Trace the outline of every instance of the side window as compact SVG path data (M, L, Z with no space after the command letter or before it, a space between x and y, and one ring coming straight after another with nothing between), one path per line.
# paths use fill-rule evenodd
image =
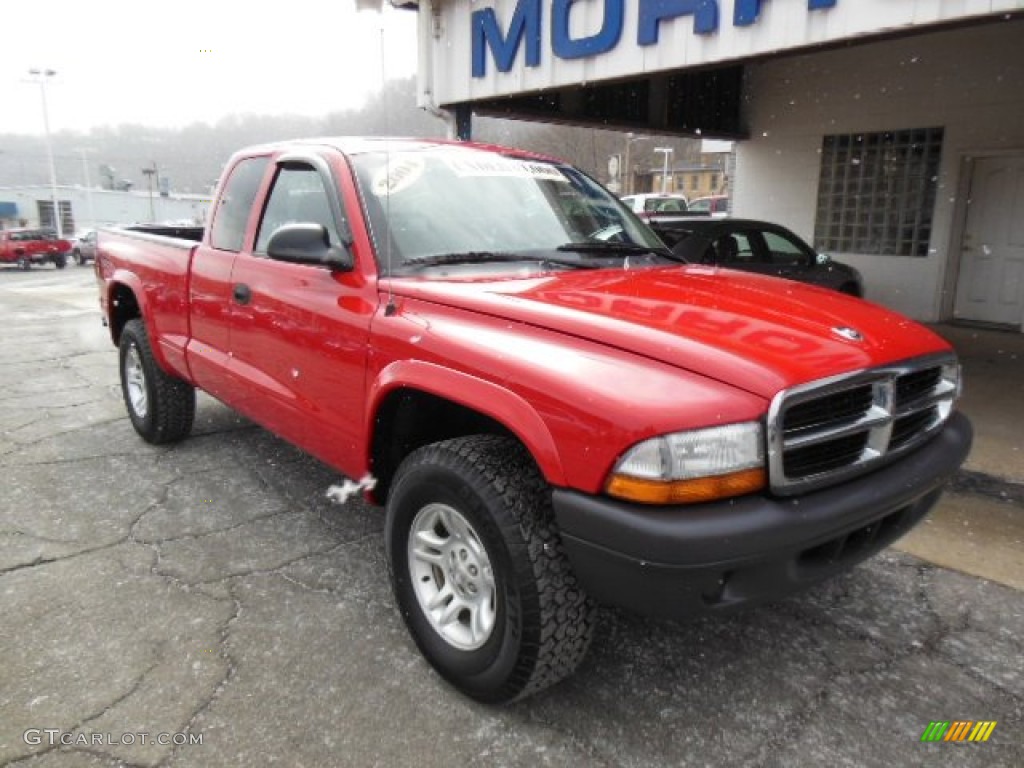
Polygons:
M295 223L315 223L326 227L332 245L340 245L341 241L331 208L329 198L321 175L312 166L288 165L278 169L259 227L255 252L266 253L267 245L274 232L284 225Z
M269 159L265 157L254 157L240 161L234 168L222 191L213 220L210 241L213 248L236 252L242 250L247 222Z
M715 243L715 247L720 264L735 263L748 264L755 263L755 253L749 238L745 233L737 233L720 237Z
M764 232L763 237L773 264L784 266L807 266L808 258L806 254L798 245L788 238L775 232Z

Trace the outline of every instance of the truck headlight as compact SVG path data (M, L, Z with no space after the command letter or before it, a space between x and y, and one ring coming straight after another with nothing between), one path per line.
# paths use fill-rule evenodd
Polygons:
M766 484L763 427L758 421L670 434L648 439L630 448L617 462L606 484L606 492L611 496L625 500L650 504L680 504L701 502L747 494L764 488Z

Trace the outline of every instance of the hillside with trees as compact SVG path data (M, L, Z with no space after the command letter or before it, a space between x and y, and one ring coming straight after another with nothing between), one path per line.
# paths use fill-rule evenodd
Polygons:
M60 185L86 185L86 178L93 187L146 189L147 179L143 170L155 169L175 193L208 193L218 177L223 165L233 151L243 146L285 139L331 135L377 135L443 137L447 128L442 120L415 106L415 78L392 80L360 109L328 114L321 118L288 115L242 114L229 116L214 124L196 123L173 129L134 124L96 128L86 132L61 131L52 136L57 179ZM475 117L473 138L561 157L606 182L609 156L624 153L627 137L623 132L480 117ZM0 187L50 183L43 137L0 133ZM654 146L673 146L675 164L699 161L699 141L666 137L632 142L632 163L646 169L660 167L661 156L653 153Z

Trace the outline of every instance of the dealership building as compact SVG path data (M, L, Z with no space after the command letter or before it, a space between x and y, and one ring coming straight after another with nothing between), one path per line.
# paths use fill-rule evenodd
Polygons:
M736 140L735 175L730 181L733 215L770 220L788 226L824 252L861 270L869 298L926 321L955 319L1024 331L1024 3L1019 0L419 0L419 87L421 104L450 111L457 134L471 137L473 114L614 128L646 135L664 134Z
M69 236L75 233L103 226L113 226L143 223L204 224L211 199L209 195L163 193L129 190L111 190L78 186L21 185L0 188L0 229L24 227L41 227L56 228L54 200L58 203L62 234Z

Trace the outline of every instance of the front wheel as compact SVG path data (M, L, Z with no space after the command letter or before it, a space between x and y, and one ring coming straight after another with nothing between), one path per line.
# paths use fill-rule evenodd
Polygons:
M127 322L122 330L119 343L120 376L123 396L130 419L135 429L148 443L159 444L178 441L190 434L195 414L195 389L186 382L168 374L159 366L153 354L143 322L137 318Z
M559 537L550 502L550 490L528 453L517 441L499 436L477 435L430 445L411 453L398 470L387 502L386 547L393 589L402 615L420 651L445 679L471 698L490 703L503 703L532 694L570 675L586 655L595 623L595 606L578 584Z
M54 257L53 262L57 269L65 269L67 262L67 256L64 254L60 254Z

